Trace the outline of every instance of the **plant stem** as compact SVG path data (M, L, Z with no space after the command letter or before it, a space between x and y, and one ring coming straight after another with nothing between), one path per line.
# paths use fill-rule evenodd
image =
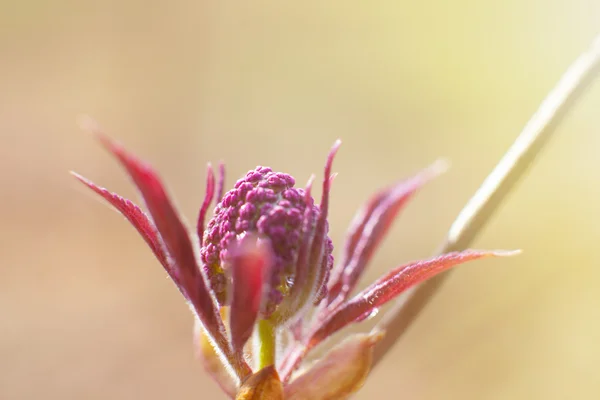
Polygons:
M578 57L568 69L554 88L547 96L519 135L516 140L460 213L452 225L442 246L438 253L463 250L467 248L479 233L518 180L522 176L555 131L559 123L600 71L600 36L598 36L589 49ZM452 271L448 271L420 285L403 296L383 318L373 330L385 332L385 336L374 348L373 366L377 365L403 334L437 292Z
M275 364L276 339L275 334L275 326L268 320L262 319L258 321L257 328L257 333L259 345L258 354L259 366L259 370L265 367Z

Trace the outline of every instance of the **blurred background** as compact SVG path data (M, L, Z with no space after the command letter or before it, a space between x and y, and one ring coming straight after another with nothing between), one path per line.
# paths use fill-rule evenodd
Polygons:
M451 170L422 191L399 218L362 284L399 263L432 255L456 215L570 63L600 30L600 3L592 0L426 1L305 1L301 2L133 1L0 1L0 399L223 399L193 356L192 318L182 299L135 231L118 215L77 184L67 173L72 169L129 198L137 198L124 173L90 136L81 132L76 123L78 115L91 114L103 128L161 171L184 214L193 222L202 199L206 162L227 161L229 185L258 163L289 172L300 182L321 171L328 148L338 136L345 142L337 158L330 231L338 249L355 210L374 190L411 174L442 156L453 162ZM524 254L515 258L472 263L459 269L406 335L370 377L357 399L596 399L600 394L600 256L598 249L600 206L600 82L594 84L562 125L556 137L475 243L478 248L523 248Z

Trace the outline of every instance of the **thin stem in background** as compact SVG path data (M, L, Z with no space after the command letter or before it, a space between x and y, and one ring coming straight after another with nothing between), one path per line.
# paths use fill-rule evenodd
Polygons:
M452 225L442 246L438 253L465 250L480 232L500 204L542 149L552 135L563 118L600 71L600 36L598 36L589 49L578 57L564 74L553 90L549 93L516 140L460 213ZM384 338L374 348L373 367L380 362L434 296L452 271L448 271L420 285L401 298L376 326L373 330L386 332Z

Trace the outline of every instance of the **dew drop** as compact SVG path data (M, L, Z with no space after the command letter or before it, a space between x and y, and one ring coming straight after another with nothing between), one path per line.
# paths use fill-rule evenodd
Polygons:
M372 319L373 318L379 313L379 309L378 308L374 308L370 313L368 313L365 319L366 320Z
M357 317L356 322L360 322L374 318L377 314L378 314L379 310L378 308L375 308L371 310L367 312L366 312L358 318Z

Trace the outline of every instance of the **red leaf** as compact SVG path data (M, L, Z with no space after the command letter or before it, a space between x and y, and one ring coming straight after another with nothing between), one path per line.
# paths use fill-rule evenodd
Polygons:
M309 180L305 189L305 201L307 205L303 217L302 238L301 236L298 252L296 274L294 278L294 284L291 289L289 294L284 299L272 316L273 320L280 322L285 320L292 315L296 315L298 310L303 306L302 302L305 296L300 294L305 290L310 272L308 265L309 259L309 253L314 237L314 232L311 228L314 217L314 213L311 193L314 174ZM301 324L301 320L297 319L293 325Z
M207 212L210 205L213 199L215 188L215 179L213 171L211 164L208 164L207 169L206 188L205 192L205 196L200 210L197 223L197 233L199 240L201 247L203 242L204 226Z
M224 194L225 174L225 166L223 162L219 162L219 173L218 177L216 194L215 201L218 204L222 199Z
M473 260L493 256L503 256L515 254L515 252L495 251L482 251L466 250L468 251L447 253L429 260L419 261L398 267L394 269L334 311L320 326L316 331L311 334L307 347L312 348L323 340L351 323L362 321L383 305L396 297L409 288L455 266Z
M273 319L279 322L283 322L291 316L302 316L301 308L311 304L320 293L327 275L326 262L323 258L325 241L328 227L327 220L329 201L329 194L332 181L334 177L331 172L332 167L335 156L341 144L341 140L337 140L331 148L326 161L322 186L322 195L319 207L320 213L315 225L314 232L308 228L313 217L311 207L306 207L304 218L303 236L298 255L296 280L287 299L283 302L282 307L273 314ZM309 201L312 184L312 176L306 188L306 200Z
M386 188L373 196L359 211L354 218L347 233L341 258L336 264L331 273L331 277L329 282L328 303L331 303L341 293L343 285L342 280L344 272L354 253L357 245L364 231L366 225L375 209L389 193L390 189Z
M342 258L333 271L329 286L328 304L337 305L348 298L358 282L375 251L381 243L399 212L404 206L410 197L427 182L444 171L446 167L445 163L438 162L414 176L376 194L364 205L355 218L348 233Z
M323 257L325 242L327 235L327 222L329 203L329 194L333 177L331 172L334 159L337 152L341 144L341 140L338 139L331 148L326 161L322 186L321 202L319 206L320 213L317 219L307 265L308 269L308 275L302 288L302 292L299 295L299 304L308 304L313 298L320 291L327 272L323 265Z
M147 207L173 261L173 279L179 286L180 290L193 306L200 320L225 357L232 363L239 375L244 376L250 372L249 366L239 357L232 357L223 322L219 314L215 300L200 271L189 232L183 223L168 196L163 184L155 171L148 165L127 152L124 148L99 132L95 131L100 140L111 153L115 155L129 174L141 193Z
M89 188L101 196L123 215L136 229L149 246L163 266L168 272L172 267L169 262L167 255L164 250L162 241L154 225L150 219L139 207L129 200L98 186L89 180L76 173L72 172L72 175Z
M233 350L241 353L245 344L252 334L254 325L258 316L263 298L268 290L267 283L272 260L271 248L268 242L260 241L257 237L246 235L238 245L231 249L230 267L232 272L233 287L230 314L230 325Z

